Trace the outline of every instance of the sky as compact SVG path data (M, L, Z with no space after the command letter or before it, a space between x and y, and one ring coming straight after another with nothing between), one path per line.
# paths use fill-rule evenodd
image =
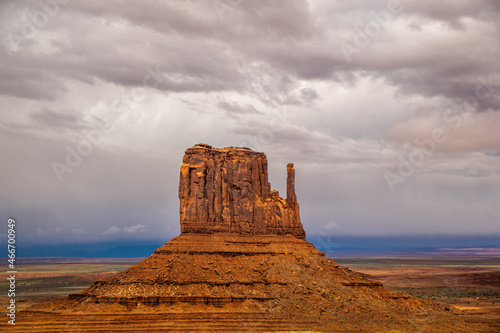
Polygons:
M496 0L389 1L361 0L275 0L77 1L63 0L21 1L0 1L0 219L16 218L18 239L22 242L48 244L159 239L167 240L179 234L178 176L184 150L200 142L217 147L242 146L267 153L271 186L285 195L286 164L293 161L296 171L296 191L301 210L301 220L308 235L386 236L397 235L500 235L500 5Z

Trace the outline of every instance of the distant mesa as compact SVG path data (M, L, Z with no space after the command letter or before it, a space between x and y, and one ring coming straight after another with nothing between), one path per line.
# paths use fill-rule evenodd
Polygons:
M293 164L287 164L286 199L281 198L277 191L272 191L268 180L267 161L265 154L246 148L231 147L218 149L205 144L198 144L186 150L180 170L179 194L181 234L156 250L149 258L112 277L100 280L84 291L72 294L61 300L38 305L23 314L18 331L58 331L61 325L69 325L83 331L114 331L138 329L180 331L267 332L289 330L310 330L352 332L406 331L417 332L457 331L464 332L482 331L479 324L467 323L457 315L458 311L444 304L419 300L408 295L389 291L382 284L335 263L305 240L305 233L301 223L294 185L295 175Z

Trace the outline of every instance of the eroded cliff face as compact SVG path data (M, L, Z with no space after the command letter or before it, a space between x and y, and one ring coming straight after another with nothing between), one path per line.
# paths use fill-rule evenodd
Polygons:
M268 180L267 159L264 153L252 151L251 149L232 147L218 149L204 144L199 144L186 150L180 172L179 196L180 200L180 220L182 233L207 233L222 232L244 234L272 234L281 235L290 234L300 238L305 238L305 233L300 220L299 208L294 187L295 173L292 162L287 165L287 196L286 200L280 197L277 191L272 191Z

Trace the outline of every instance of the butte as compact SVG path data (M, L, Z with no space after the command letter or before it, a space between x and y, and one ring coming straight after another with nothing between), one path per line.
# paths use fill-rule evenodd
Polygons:
M268 332L288 330L316 330L334 332L384 332L388 331L423 332L482 331L482 325L464 322L458 310L443 304L419 300L408 295L389 291L381 284L335 263L308 242L300 219L299 206L294 188L295 174L293 164L287 164L286 198L280 197L278 192L271 190L267 170L267 159L264 153L233 147L217 149L205 144L199 144L186 150L180 170L179 196L181 234L160 247L148 258L112 277L97 281L89 288L60 300L35 306L23 312L15 329L25 332L42 332L59 331L61 327L80 332L98 331L111 332L171 331L194 332L220 331L233 332Z

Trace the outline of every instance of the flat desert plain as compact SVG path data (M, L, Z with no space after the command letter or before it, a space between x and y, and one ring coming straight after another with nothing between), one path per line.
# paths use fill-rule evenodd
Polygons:
M500 256L480 256L473 254L472 255L456 256L370 256L366 257L346 256L330 258L338 263L361 273L370 278L383 283L385 287L393 291L403 292L418 298L447 303L469 314L473 314L489 322L491 327L500 331Z
M480 256L472 254L457 256L413 256L409 255L383 256L328 256L333 260L343 266L348 267L384 284L384 286L394 291L404 292L419 298L447 303L471 315L469 320L487 322L492 332L500 331L500 256ZM124 270L142 260L143 258L25 258L20 261L16 278L16 312L23 310L34 304L57 299L69 294L83 290L91 285L96 280L108 277ZM9 299L4 291L0 299L2 321L1 326L8 328L5 310ZM7 273L1 273L0 278L0 290L8 290ZM22 321L22 316L17 316L16 322Z

